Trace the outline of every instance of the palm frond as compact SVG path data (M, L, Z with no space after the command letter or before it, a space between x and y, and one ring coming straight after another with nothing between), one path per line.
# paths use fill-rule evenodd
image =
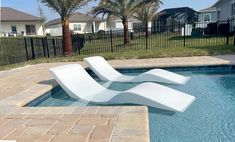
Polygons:
M141 21L145 24L146 24L154 19L158 16L159 16L158 10L160 6L161 2L160 4L160 1L157 2L156 0L155 2L149 3L145 3L140 6L138 7L140 8L135 9L135 11L133 15L133 17Z
M108 16L106 17L114 16L121 19L123 22L128 21L128 20L137 10L138 9L144 5L148 5L148 4L153 6L157 4L161 4L163 3L159 0L101 0L98 6L94 7L89 13L93 14L95 17L101 14L102 14L102 17Z
M60 15L62 19L65 18L69 18L72 14L83 6L87 4L87 3L91 1L92 0L41 0L41 4L42 3L48 7L55 11Z

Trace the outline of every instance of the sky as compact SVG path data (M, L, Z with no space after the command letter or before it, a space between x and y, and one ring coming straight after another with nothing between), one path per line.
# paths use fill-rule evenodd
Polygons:
M163 4L160 9L161 10L167 8L184 7L188 7L192 8L196 10L200 10L211 6L218 0L162 0ZM39 16L39 12L37 6L37 0L0 0L1 3L0 4L1 7L11 7L24 12L37 16ZM51 20L57 18L59 18L59 15L47 7L43 6L43 9L46 16L47 20ZM89 11L89 9L95 6L100 1L95 1L97 2L91 2L86 6L80 9L79 12L85 13Z

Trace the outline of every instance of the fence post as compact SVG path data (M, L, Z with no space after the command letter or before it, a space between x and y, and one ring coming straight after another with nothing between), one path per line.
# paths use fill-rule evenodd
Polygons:
M186 23L184 21L184 48L186 45Z
M145 35L146 45L146 50L148 50L148 27L146 27Z
M235 33L234 35L234 47L235 45Z
M80 45L81 46L80 42L82 41L79 41L79 34L77 32L76 36L77 46L78 51L78 55L80 55L80 47L81 49Z
M52 43L54 54L55 57L56 55L56 50L55 43L55 39L53 37L52 42Z
M62 55L65 55L64 46L63 48L64 44L64 41L63 36L61 40L62 46L61 44Z
M28 39L24 38L25 45L26 57L28 61L29 59L27 46L27 40Z
M44 38L41 38L43 49L43 53L45 58L46 56L45 43L45 42Z
M111 42L111 52L113 52L113 41L112 30L110 30L110 34Z
M32 58L35 59L35 55L34 46L34 42L32 37L30 38L31 48L32 54Z
M228 18L227 23L228 27L227 32L227 37L226 44L229 45L229 37L230 25L230 20Z
M47 37L43 38L45 39L45 42L47 53L48 58L50 58L50 54L48 45L48 41Z

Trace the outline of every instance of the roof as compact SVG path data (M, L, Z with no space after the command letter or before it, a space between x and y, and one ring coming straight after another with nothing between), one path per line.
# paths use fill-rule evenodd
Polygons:
M181 15L183 13L196 13L198 12L192 9L193 8L185 7L180 7L178 8L173 8L165 9L160 12L162 14L158 17L160 18L164 18L167 19L168 17L173 16L173 17Z
M73 23L78 22L82 22L97 21L103 21L101 18L97 17L94 18L94 17L84 14L80 13L75 13L69 18L69 22ZM51 20L46 23L46 26L50 26L52 25L59 24L61 23L61 19L59 18L57 19Z
M170 8L162 10L161 12L170 13L181 12L185 12L191 10L189 11L193 11L197 12L191 8L187 7L179 7L177 8Z
M8 7L0 7L1 19L0 21L2 22L4 21L8 22L9 21L15 22L22 21L39 21L43 20L39 17L31 15L15 9Z
M217 2L213 5L214 7L220 3L221 2L225 0L217 0Z
M210 8L206 8L199 11L200 12L212 12L217 11L217 8L215 7L208 7Z

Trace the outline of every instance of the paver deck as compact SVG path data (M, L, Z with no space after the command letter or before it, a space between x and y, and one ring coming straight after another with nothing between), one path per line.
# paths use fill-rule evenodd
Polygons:
M37 108L23 107L25 104L52 89L56 84L48 72L48 69L52 67L68 63L62 63L50 63L34 65L1 72L0 73L0 139L11 140L15 140L25 142L30 141L52 141L60 141L103 142L120 142L124 141L149 142L148 112L147 107L141 106L137 107L133 106L107 107L45 107ZM224 56L215 56L211 57L207 56L195 57L166 58L150 59L117 60L109 61L113 66L118 68L139 67L161 67L184 66L217 65L228 65L235 64L235 55L228 55ZM78 62L81 64L85 66L83 62Z

